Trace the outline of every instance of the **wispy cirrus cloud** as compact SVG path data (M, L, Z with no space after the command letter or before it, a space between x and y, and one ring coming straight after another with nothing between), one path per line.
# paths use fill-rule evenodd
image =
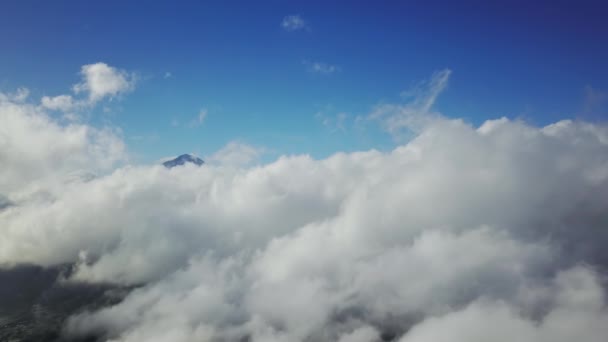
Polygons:
M190 122L188 126L191 127L198 127L204 124L205 121L209 113L208 109L206 108L201 108L198 113Z
M605 117L606 114L608 114L608 91L595 88L591 86L586 86L584 91L583 108L583 114L586 115L597 116L601 116Z
M322 62L313 62L305 60L303 63L306 67L308 72L326 75L332 74L341 71L341 67L340 66Z
M447 87L450 76L452 72L449 68L434 72L428 80L421 81L417 85L401 94L407 101L402 104L381 104L375 107L372 112L368 115L368 119L379 121L382 127L396 138L399 138L404 132L418 132L422 129L429 123L437 119L440 114L433 112L432 108L435 103L438 96Z
M315 113L315 118L321 122L330 132L339 132L337 131L346 132L346 123L350 116L347 112L340 112L334 115L329 114L324 110Z

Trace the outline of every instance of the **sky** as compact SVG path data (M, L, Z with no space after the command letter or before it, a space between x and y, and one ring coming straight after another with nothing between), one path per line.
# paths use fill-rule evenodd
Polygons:
M435 100L431 109L449 117L458 117L475 124L505 116L541 125L565 118L599 121L605 112L608 83L607 6L598 1L513 2L508 5L482 1L465 3L388 1L376 2L274 1L252 2L220 1L141 4L134 1L108 1L92 4L76 1L39 2L33 1L11 1L3 3L0 13L0 91L10 92L23 86L29 90L30 99L70 94L72 86L82 81L81 67L102 62L127 76L129 86L77 111L77 120L99 127L119 128L134 163L152 163L164 157L191 152L207 158L231 143L254 147L262 160L271 160L282 154L306 153L323 158L338 151L389 150L406 137L397 138L369 117L379 105L408 103L411 92L442 69L451 71L447 86ZM61 116L66 114L56 110L51 115Z
M213 2L168 4L133 2L11 2L0 4L0 340L37 340L45 328L49 341L176 342L208 341L295 342L457 342L605 342L608 335L608 126L607 9L599 2L487 2L451 4L436 2ZM165 168L161 159L192 152L206 161ZM36 284L36 295L25 295L19 283ZM65 306L52 304L67 296L74 299Z

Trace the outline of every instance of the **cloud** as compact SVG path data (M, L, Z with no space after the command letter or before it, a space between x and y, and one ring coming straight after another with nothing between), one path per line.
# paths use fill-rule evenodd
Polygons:
M0 211L8 207L13 205L4 195L0 194Z
M598 276L591 270L578 267L567 271L560 272L549 286L555 303L539 322L520 313L519 309L508 303L502 302L479 300L461 310L430 318L415 326L400 342L431 342L463 341L478 342L492 340L492 341L553 342L565 342L579 339L599 342L604 340L608 330L608 314L604 305L605 295Z
M349 114L344 112L340 112L336 115L332 115L326 114L326 111L320 111L315 114L315 118L319 120L322 124L332 132L342 131L342 132L346 131L346 122L349 118Z
M266 151L261 148L254 147L238 141L232 141L227 144L208 158L209 162L229 166L246 166L258 160L261 155Z
M287 31L295 31L299 30L308 29L308 24L298 15L289 15L284 17L281 23L282 28L286 30Z
M10 101L18 103L22 103L23 102L28 98L30 93L29 89L28 89L24 87L20 87L13 93L0 93L0 101Z
M91 178L77 177L65 182L64 177L87 166L104 166L117 158L113 148L121 136L82 125L60 125L34 105L7 101L0 106L0 163L7 166L0 173L2 195L13 204L0 211L0 264L72 265L73 271L66 281L137 285L121 303L74 315L66 322L64 334L71 337L97 334L108 340L125 342L146 341L239 340L262 341L370 341L393 338L404 342L513 340L528 341L599 341L607 333L604 278L608 232L604 229L608 209L608 127L603 124L564 120L542 127L503 118L487 121L478 126L436 114L425 119L408 142L384 153L376 150L336 154L321 160L305 155L282 156L270 163L227 168L224 163L210 163L202 167L124 166ZM240 164L255 156L255 149L234 141L213 155L215 159ZM445 75L427 83L413 106L430 111L436 95L448 80ZM23 189L36 183L37 196Z
M605 115L608 111L608 91L604 91L588 86L585 89L585 95L583 103L583 114L588 115L597 115L601 116Z
M64 94L56 96L43 96L41 99L41 106L43 110L61 111L65 114L64 117L72 121L78 120L78 113L86 108L90 108L95 105L100 101L107 98L112 99L127 93L131 91L135 88L136 78L135 74L124 71L108 65L104 63L100 62L82 66L80 74L82 78L81 82L71 87L75 95ZM79 97L80 94L84 94L85 98Z
M88 93L88 98L90 103L95 103L102 99L107 97L111 98L128 92L134 89L135 83L135 76L124 71L110 66L105 63L100 62L86 65L81 67L82 82L73 86L73 91L77 94L83 92Z
M163 78L168 79L168 78L172 78L173 76L171 72L165 72L164 76L163 77Z
M124 143L115 129L109 128L98 129L90 126L75 124L63 125L57 122L38 107L14 101L9 97L0 94L0 111L1 115L0 136L0 164L11 166L0 168L0 190L5 191L16 191L15 196L37 189L40 183L52 182L65 178L71 173L81 170L100 171L109 169L118 162L126 158Z
M199 125L203 124L208 114L208 110L205 108L204 108L200 110L197 119L197 121Z
M187 126L191 127L192 128L197 127L203 125L204 122L208 115L208 109L204 108L202 108L194 119L193 118ZM175 118L171 123L174 127L179 125L179 123Z
M65 112L69 112L75 110L80 104L75 102L71 95L60 95L55 97L43 96L41 102L42 106L47 109L52 110L57 110Z
M90 183L62 198L62 206L46 209L45 217L60 215L64 207L93 206L97 211L73 210L71 215L88 215L75 222L91 222L84 232L69 216L56 223L70 237L61 250L67 262L80 250L86 250L94 257L78 268L78 279L146 284L115 306L72 318L67 329L73 334L102 330L118 341L136 341L148 339L238 339L248 335L253 341L280 340L352 340L394 335L405 341L439 341L450 333L473 341L501 335L502 327L522 327L522 341L557 334L561 321L552 317L578 317L568 325L585 337L604 336L603 290L592 269L577 265L603 266L608 235L600 229L608 204L608 155L604 138L607 127L566 121L541 128L506 119L489 121L477 128L457 120L439 119L425 127L414 140L387 153L373 151L334 155L321 161L305 156L282 157L270 164L244 169L228 169L211 165L184 170L165 170L159 167L126 169ZM32 238L7 236L11 243L1 249L15 258L32 258L37 254L23 244L20 250L6 248ZM54 250L56 242L48 239L34 251ZM113 215L102 221L91 216L112 211ZM39 209L19 216L40 215ZM594 321L586 332L581 324ZM35 262L48 262L48 254ZM546 325L536 329L539 318Z
M398 137L402 135L404 131L417 133L423 129L428 123L433 122L437 119L438 113L432 112L432 108L435 103L438 96L447 86L449 78L452 70L444 69L433 74L429 80L423 81L411 89L402 93L402 96L408 100L405 104L382 104L377 106L367 118L379 121L384 129L391 133L394 137Z
M320 62L312 62L304 61L304 63L307 67L308 72L329 75L327 74L332 74L341 70L339 66L329 64Z

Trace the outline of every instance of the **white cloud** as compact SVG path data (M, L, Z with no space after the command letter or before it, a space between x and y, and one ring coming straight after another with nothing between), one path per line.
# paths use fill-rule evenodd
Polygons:
M208 109L204 108L201 108L199 112L194 119L191 120L188 126L192 128L195 127L202 126L205 121L208 115ZM180 125L178 124L180 123L175 120L171 122L173 126L174 124Z
M438 96L447 86L449 78L451 74L451 70L445 69L434 73L429 80L421 82L415 87L401 94L410 101L404 104L386 104L378 105L369 116L370 119L377 120L381 123L384 128L395 137L399 137L405 131L416 133L420 131L428 124L436 120L439 115L431 110Z
M197 118L198 124L201 125L203 124L208 114L208 110L205 108L204 108L200 110Z
M307 70L312 73L325 74L325 75L332 74L341 70L339 66L329 64L321 62L310 62L306 61L303 63L307 66Z
M96 171L109 169L117 162L125 159L125 149L124 144L116 131L110 128L98 129L85 125L74 124L62 125L54 120L38 107L13 101L0 93L0 164L11 166L0 168L0 190L5 191L16 191L15 196L37 190L40 185L39 182L44 183L52 182L63 179L71 173L82 169Z
M12 101L20 103L25 101L29 96L30 93L29 89L23 87L19 87L16 92L12 94L5 95L5 97L11 99Z
M585 94L583 104L583 114L590 115L606 115L608 112L608 91L603 91L599 89L594 88L588 85L585 89Z
M106 98L112 99L132 91L135 87L136 78L134 74L112 67L104 63L100 62L93 64L85 65L81 67L81 71L82 81L72 87L75 96L64 94L56 96L43 96L41 99L41 105L42 109L60 111L64 113L64 117L72 121L77 121L79 112L95 105L100 101ZM83 94L85 98L79 97L78 94Z
M305 156L282 157L271 164L247 168L227 168L210 164L202 168L166 169L159 166L126 168L88 182L76 182L49 192L48 198L21 202L0 214L0 223L5 228L0 244L1 262L30 262L43 265L79 261L83 251L92 257L78 267L77 279L147 284L119 305L72 319L68 330L73 333L103 329L116 341L136 341L153 338L204 339L221 338L233 340L248 335L255 341L275 339L296 341L314 337L323 340L357 340L392 331L407 341L422 341L427 331L440 334L437 329L426 328L432 317L456 317L483 298L505 303L516 312L534 312L556 301L560 292L549 275L579 262L593 264L599 260L608 237L598 230L608 206L608 152L598 133L607 129L594 125L596 132L574 122L539 128L505 119L476 128L455 120L440 119L429 125L411 142L386 154L374 151L335 155L322 161ZM595 292L582 288L573 290L569 305L583 305L582 320L602 315L584 306ZM491 306L478 323L489 333L498 333L504 312ZM249 150L233 143L223 151L233 161L232 153ZM514 315L516 324L534 326L532 318ZM601 333L604 325L592 326L588 336ZM552 311L561 312L563 304L556 304Z
M251 146L238 141L232 141L208 158L209 162L219 164L217 165L236 166L246 166L258 160L260 156L264 153L264 149Z
M336 154L320 161L305 155L283 156L265 165L230 167L218 162L199 167L167 169L159 165L123 167L95 178L48 182L91 165L102 167L117 159L120 136L81 125L59 125L35 106L1 99L0 154L2 196L13 204L0 211L0 264L29 263L41 265L75 263L73 279L139 285L119 304L73 316L66 325L66 333L75 335L101 331L108 340L125 342L215 340L288 341L373 341L390 334L404 342L514 340L523 341L602 341L608 332L603 282L608 233L604 228L608 210L608 126L567 120L540 127L509 119L489 120L478 127L438 115L428 118L409 142L388 152L370 151ZM236 165L255 156L254 148L235 142L228 145L213 157ZM414 107L430 110L433 90ZM36 183L37 196L23 190ZM440 76L432 89L440 89Z
M99 62L97 63L85 65L81 67L81 74L83 78L82 82L73 86L73 89L76 94L83 92L88 93L89 102L94 103L106 97L112 98L130 91L135 87L135 76L124 71L110 66L105 63Z
M165 72L164 76L162 76L166 79L174 77L173 76L171 72Z
M289 15L284 17L281 23L282 28L286 30L287 31L293 31L305 29L308 29L308 26L306 22L298 15Z
M65 112L70 112L76 109L80 104L75 102L71 95L60 95L55 97L43 96L41 102L42 106L47 109L52 110L57 110Z
M345 334L341 336L338 342L366 342L377 341L381 334L373 327L369 326L364 326L357 328L353 331Z
M23 103L28 97L30 93L29 89L28 89L24 87L19 87L15 92L11 93L4 93L0 92L0 103L12 102L15 103Z
M554 297L554 303L539 321L522 313L519 308L504 302L479 300L461 310L456 310L440 316L429 318L416 326L399 341L401 342L433 342L466 341L475 342L490 341L505 342L510 341L533 342L567 342L577 340L596 342L604 341L608 330L608 313L605 306L605 295L598 278L592 270L579 267L559 273L550 287Z

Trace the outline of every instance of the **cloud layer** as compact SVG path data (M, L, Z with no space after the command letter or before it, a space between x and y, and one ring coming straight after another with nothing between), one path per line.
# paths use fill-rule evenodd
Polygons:
M608 240L608 128L602 125L564 120L541 128L507 118L487 121L477 128L460 120L433 115L418 124L414 139L388 152L370 151L337 154L319 161L305 155L284 156L266 165L247 167L220 164L201 167L126 166L95 177L71 177L88 169L106 170L125 155L119 135L83 125L60 125L38 107L19 102L16 96L1 95L0 155L2 196L13 205L0 209L0 263L50 265L73 262L76 268L71 280L142 285L118 305L72 317L64 329L69 337L96 332L113 341L373 341L393 339L405 342L472 341L600 341L607 334L608 318L605 306L604 271L608 258L604 248ZM447 83L447 75L439 73L429 87L438 91ZM429 111L433 97L414 106ZM248 156L249 152L236 144L225 152L237 151Z

